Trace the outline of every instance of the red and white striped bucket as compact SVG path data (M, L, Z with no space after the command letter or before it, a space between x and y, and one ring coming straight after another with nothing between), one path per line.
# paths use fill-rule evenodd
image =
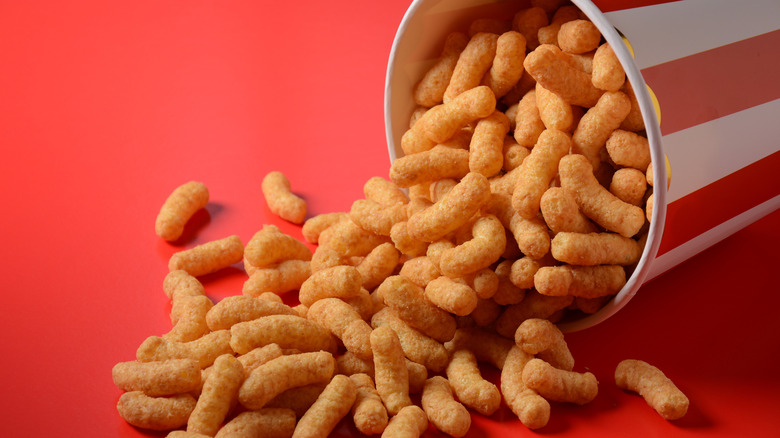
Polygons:
M643 114L653 162L658 163L667 158L673 174L668 191L662 184L655 184L652 224L643 256L623 290L599 312L561 327L569 331L583 329L601 322L625 306L641 285L780 207L780 142L773 131L780 119L780 83L774 75L780 65L780 3L776 0L750 0L742 3L729 0L637 0L572 0L600 30L617 54L636 93ZM436 59L448 32L465 30L474 18L510 18L519 10L530 5L526 0L414 0L399 26L389 59L385 92L385 125L391 161L404 154L399 144L415 105L412 99L412 88ZM666 181L668 166L653 166L654 181Z

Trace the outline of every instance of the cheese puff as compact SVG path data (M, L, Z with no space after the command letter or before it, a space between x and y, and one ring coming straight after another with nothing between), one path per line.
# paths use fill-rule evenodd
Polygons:
M434 141L428 138L425 134L421 120L424 116L424 113L417 121L414 126L405 132L402 136L401 141L401 146L405 156L411 155L429 150L438 144Z
M441 276L439 269L433 263L429 257L425 256L421 256L410 259L403 264L399 272L400 275L417 285L424 288L429 282Z
M351 220L345 220L337 223L323 231L320 235L319 242L320 247L332 250L344 257L355 256L364 256L377 246L383 243L390 241L389 237L377 235L364 230L358 226Z
M565 189L560 187L551 187L545 191L540 200L540 210L547 225L553 233L569 232L584 233L598 232L598 228L581 212L577 203L573 195Z
M375 313L374 305L375 305L374 301L369 291L365 288L361 288L360 292L356 295L352 297L343 299L342 300L351 306L360 316L364 320L370 320L371 316Z
M275 293L273 292L263 292L256 296L259 299L276 302L277 303L283 303L283 301L281 297Z
M348 218L348 213L342 212L336 212L332 213L326 213L317 215L310 218L305 221L301 230L304 238L309 242L315 244L319 243L319 238L322 231L339 222Z
M244 251L244 246L239 237L234 235L225 238L205 243L183 251L178 252L172 255L168 263L169 271L180 270L184 270L194 277L198 277L206 275L227 267L242 260Z
M467 350L473 353L479 362L489 363L499 370L503 368L508 354L514 343L509 339L498 334L494 331L477 327L466 327L464 328L458 328L455 335L452 340L444 344L445 348L449 351L452 352L462 349Z
M534 390L526 386L522 378L523 370L528 362L532 360L533 356L523 351L519 346L513 345L507 355L506 361L500 376L500 389L506 403L512 411L520 420L522 424L531 429L538 429L548 424L550 412L550 404Z
M522 372L522 380L527 387L536 391L546 399L559 402L567 402L582 405L589 403L595 398L598 392L598 383L596 378L591 372L580 373L558 369L541 359L535 358L527 362Z
M205 184L194 181L190 181L176 188L168 197L161 208L156 219L155 226L155 231L157 235L167 241L174 241L181 237L184 230L184 226L197 211L205 207L209 200L209 191Z
M376 328L384 326L388 326L395 331L400 343L405 356L411 360L424 366L434 372L441 372L446 366L448 359L448 353L442 344L438 341L426 335L411 327L401 319L397 315L391 308L385 308L374 314L371 320L372 327Z
M529 291L523 300L519 303L507 306L497 320L495 326L496 332L502 336L510 338L514 336L518 326L527 319L532 318L539 318L546 319L551 317L558 311L567 307L573 302L574 296L550 296L541 294L537 292Z
M188 296L198 296L205 295L205 290L203 286L197 278L191 275L186 270L173 270L166 275L163 282L163 289L165 294L172 302L181 297Z
M600 166L601 160L600 152L605 145L607 140L614 130L618 128L630 110L630 99L623 93L618 91L614 92L607 91L601 96L595 106L588 110L580 120L572 135L572 153L581 154L587 157L592 167L596 169Z
M563 334L557 326L549 320L536 318L531 318L522 322L516 331L514 337L515 343L523 349L527 354L536 355L556 368L569 371L573 370L574 364L574 360L565 340Z
M647 188L647 180L644 172L637 169L629 168L621 168L614 173L608 190L614 195L623 201L632 205L641 206L644 200L644 196Z
M144 362L132 361L117 363L112 369L112 378L115 385L123 391L141 391L147 395L153 397L185 393L197 388L200 384L201 370L198 362L193 359L167 359L169 360Z
M372 357L369 342L371 327L366 323L352 306L337 298L325 298L315 302L311 305L307 314L307 318L326 328L343 342L345 348L362 358L368 359Z
M337 373L349 376L362 373L368 375L373 379L375 374L375 370L373 360L364 360L348 351L336 358L337 366ZM406 358L404 360L407 369L409 380L409 393L413 394L421 392L428 374L426 366Z
M625 81L625 72L609 43L604 43L598 47L593 57L592 83L598 88L608 91L619 91Z
M533 276L540 267L552 264L555 261L550 257L539 259L535 259L525 256L510 263L509 281L518 288L527 289L534 287L533 280Z
M556 46L549 44L545 44L540 46L527 55L524 61L525 70L540 84L546 89L558 95L570 104L589 108L594 106L604 92L593 85L589 74L573 65L569 59L569 55L563 52Z
M398 251L392 243L383 243L372 250L361 263L359 263L356 267L360 274L362 279L362 284L364 288L371 290L375 288L388 276L392 274L399 262L400 255Z
M518 81L523 74L523 62L526 50L526 38L519 32L509 30L500 34L496 43L496 53L492 65L481 82L489 87L493 90L496 98L500 98L507 94Z
M396 415L402 407L413 405L409 395L409 379L402 348L396 332L390 326L383 326L374 329L370 336L370 342L373 355L376 388L389 414Z
M290 222L298 224L302 224L306 218L307 210L307 206L306 201L291 192L290 180L281 172L277 171L271 171L262 180L261 188L269 208L273 213Z
M439 269L442 255L445 251L455 247L456 245L448 239L442 239L431 243L428 247L426 254L427 256L437 269Z
M144 429L163 431L173 430L185 425L196 404L196 400L190 394L183 394L167 397L151 397L140 391L130 391L122 394L119 398L117 408L120 416L131 425Z
M456 328L456 324L452 315L431 303L426 299L424 289L399 275L389 277L379 286L377 290L387 306L395 310L398 316L411 326L425 334L441 342L445 342L452 338Z
M597 49L601 40L601 33L593 23L586 19L575 19L562 24L559 30L557 38L559 47L564 51L569 53L578 54L592 51Z
M246 411L239 414L228 422L216 433L215 438L234 438L243 437L247 438L251 437L262 436L266 438L289 438L293 433L296 422L296 417L295 412L289 409L273 408L264 408L256 411Z
M638 262L643 250L642 246L635 240L611 233L590 233L586 234L566 232L560 232L552 239L551 252L555 260L574 265L586 265L590 266L597 265L614 264L627 266Z
M328 382L332 377L335 370L335 360L331 354L325 351L320 351L281 356L271 360L253 370L240 387L239 394L239 402L248 409L254 410L262 408L275 397L288 389L316 383Z
M468 285L474 290L478 298L483 299L491 298L495 294L499 287L499 279L495 272L489 268L485 268L476 272L454 279Z
M592 298L617 294L626 282L626 274L624 268L618 265L576 266L563 265L552 267L541 267L534 276L534 280L537 291L541 294L556 297L566 296Z
M442 199L427 209L412 215L407 222L408 231L411 237L421 241L432 242L438 240L468 222L472 217L490 198L490 188L487 178L478 173L470 172Z
M206 314L213 307L213 302L206 295L199 295L195 296L182 296L174 299L170 316L173 324L173 329L161 337L171 341L186 342L197 339L209 332L209 328L206 322Z
M247 244L245 251L245 257L252 265L258 268L262 268L277 264L286 260L311 260L312 254L310 249L302 242L282 232L279 228L274 225L264 225L260 231L256 232Z
M467 433L471 425L471 416L465 406L454 399L452 389L447 379L441 376L435 376L428 379L423 390L421 401L421 405L431 423L439 430L453 437L462 437Z
M550 238L546 225L543 220L536 217L529 219L524 218L517 214L513 214L510 221L509 227L522 253L532 258L537 259L542 257L549 252L550 244Z
M254 369L270 360L283 355L283 349L277 344L268 344L262 347L258 347L244 354L238 356L237 358L242 365L246 375L248 376Z
M352 221L361 228L373 234L385 236L389 236L392 226L396 223L407 220L405 204L395 204L391 206L384 206L374 201L365 199L360 199L353 202L349 215Z
M313 253L310 265L311 274L333 267L343 265L349 265L350 261L350 258L342 255L335 251L324 246L318 246Z
M335 343L329 330L319 324L296 315L268 315L253 320L234 324L230 329L230 345L235 352L241 354L247 353L255 348L274 343L278 344L282 348L293 348L306 352L323 350L328 351L335 351Z
M501 399L500 391L494 384L483 378L478 367L476 356L468 350L461 349L453 352L451 360L447 367L446 372L447 379L460 402L482 414L488 416L492 415L500 407Z
M486 327L492 324L497 319L501 312L501 306L491 299L485 299L479 298L477 305L470 315L468 316L474 324L480 327Z
M222 424L233 401L237 398L239 388L245 377L244 369L240 362L231 354L225 354L216 359L212 368L213 370L204 383L202 391L196 405L187 422L187 431L213 436Z
M412 186L409 190L411 195L414 191L415 188L425 189L426 191L425 197L420 196L416 192L415 195L410 201L407 205L407 217L410 217L414 214L425 209L434 203L429 199L430 194L430 187L431 183L425 183ZM392 235L392 229L391 232Z
M647 138L633 132L619 129L612 132L606 142L606 149L611 160L618 166L634 168L644 172L651 163L649 143Z
M483 32L493 33L499 35L511 30L511 22L503 20L488 18L478 18L471 22L469 28L468 35L472 36L478 33Z
M427 111L429 107L423 106L418 106L412 113L410 117L409 126L410 129L413 128L416 123L423 114Z
M299 299L301 303L307 306L311 306L314 302L320 299L329 297L344 298L349 298L358 295L362 286L362 276L357 268L350 266L334 266L314 273L302 284L299 293Z
M529 91L535 88L536 81L531 75L526 72L523 74L515 85L506 95L502 97L501 102L508 107L518 104L522 97ZM514 131L514 126L512 126L512 130ZM512 125L515 121L511 121Z
M513 28L524 36L527 41L527 49L534 50L539 44L538 33L539 29L549 25L549 20L547 14L544 9L537 7L532 7L522 10L516 13L513 19Z
M470 314L477 305L477 296L475 291L466 284L459 283L446 276L442 276L426 284L425 293L428 300L438 307L456 315L463 316Z
M543 27L538 30L538 37L540 44L549 44L558 45L558 33L562 24L580 18L581 14L580 10L576 6L570 5L559 7L556 11L555 11L548 26Z
M363 192L366 199L371 200L385 206L389 206L397 204L406 204L410 201L407 196L401 189L391 182L381 177L375 176L370 178L363 186Z
M519 145L529 148L533 148L538 140L540 134L544 131L545 127L540 115L536 100L536 92L534 88L525 94L519 102L515 120L515 129L513 134L514 138Z
M293 411L296 419L302 417L306 412L314 403L327 385L328 381L320 382L292 388L286 390L281 393L265 404L265 409L271 408L276 409L288 409ZM288 436L292 435L292 430Z
M528 157L524 161L517 179L517 183L512 195L512 205L520 217L530 220L536 220L542 196L557 173L559 160L568 153L572 143L568 135L561 131L546 128L541 134L535 146Z
M294 290L298 290L306 279L311 276L312 271L311 266L312 262L304 260L286 260L273 267L258 269L244 282L242 289L243 294L249 296L258 296L265 292L271 292L275 294L280 294Z
M427 430L429 422L426 414L421 408L415 405L411 405L403 408L391 419L380 437L385 438L418 438Z
M457 32L453 32L446 37L442 51L436 63L428 70L420 81L415 86L413 92L414 101L419 105L426 107L431 107L443 102L443 98L448 85L450 82L457 63L461 54L469 42L469 37L463 33Z
M443 102L446 104L455 100L459 95L480 85L481 80L491 66L495 57L498 35L491 33L481 32L472 36L458 58L449 83L443 96ZM437 139L428 135L434 141L444 141L446 138Z
M209 438L210 436L194 432L190 432L181 430L172 431L166 435L166 438Z
M434 203L443 198L458 182L457 180L450 178L445 178L432 182L430 185L430 198Z
M336 426L349 412L357 396L357 388L353 381L348 377L336 374L314 403L299 420L294 430L293 437L300 438L326 438Z
M559 166L559 174L561 182L561 187L573 194L583 214L606 229L628 237L634 236L640 229L645 222L644 213L641 208L624 202L613 195L599 183L595 176L587 158L581 155L571 154L561 159Z
M137 348L136 359L141 362L159 361L170 359L183 359L187 358L196 360L201 368L205 368L212 364L218 356L233 352L230 345L230 330L218 330L207 334L195 340L188 342L178 342L168 341L158 336L150 336Z
M629 113L621 124L620 129L633 132L641 131L645 129L644 121L640 107L634 91L629 81L625 81L621 90L623 92L628 95L631 103L631 108Z
M506 247L506 237L502 224L494 215L487 215L476 220L471 229L473 238L453 248L444 251L441 255L439 266L442 273L449 276L456 277L474 273L487 267L498 260Z
M428 139L438 143L444 142L455 135L461 128L479 119L486 117L494 112L496 108L496 97L490 88L486 86L477 86L459 94L458 96L447 102L445 96L445 103L432 108L419 120L417 124Z
M401 187L407 188L423 182L433 181L445 178L461 178L469 172L469 152L465 150L452 148L438 144L430 150L402 157L393 162L390 169L390 177L393 183Z
M387 425L388 421L388 414L376 389L373 380L368 374L362 373L357 373L349 377L354 384L357 390L356 398L351 410L354 424L359 431L366 435L373 435L382 433Z
M689 400L661 370L654 366L640 360L627 359L620 362L615 371L615 384L622 389L635 392L642 396L650 406L654 409L664 418L668 420L675 420L684 416L688 412Z
M604 306L613 296L602 296L604 297L586 298L580 297L576 297L572 305L574 309L578 310L586 314L594 314Z
M574 118L572 106L556 94L546 89L537 82L535 90L536 94L536 102L540 118L546 128L566 132L570 132L573 127L573 122Z
M512 135L505 136L502 148L503 160L503 170L509 172L519 167L523 161L530 153L529 148L519 145Z
M493 301L500 305L507 305L516 304L522 301L525 296L525 290L514 285L510 279L511 269L513 262L510 260L504 260L495 267L495 272L499 281L498 289L492 297Z
M209 328L214 331L219 330L229 329L234 325L241 322L251 321L261 317L272 315L296 315L295 311L290 307L284 304L243 295L245 296L229 296L222 299L210 309L206 316L206 321Z
M308 306L306 306L302 304L298 304L298 305L292 307L292 308L296 313L299 316L305 318L308 311Z
M645 213L648 223L652 221L653 208L653 204L654 198L653 194L650 194L647 199L645 209Z
M491 177L499 172L503 164L503 145L504 139L509 131L509 120L501 111L494 111L491 115L478 121L473 135L471 139L469 151L469 171L480 173L487 177Z

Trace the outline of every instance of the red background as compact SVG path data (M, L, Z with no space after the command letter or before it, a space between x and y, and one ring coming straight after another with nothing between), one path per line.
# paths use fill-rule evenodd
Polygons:
M114 406L121 392L111 382L111 366L132 358L145 337L169 331L169 305L161 287L171 253L236 233L246 242L265 222L301 239L300 228L274 217L264 204L259 181L271 169L288 174L295 191L307 199L311 214L347 210L369 176L387 176L389 165L383 122L383 90L386 64L394 34L410 1L255 2L251 1L18 1L0 1L0 178L2 212L0 289L4 299L0 329L3 357L0 367L0 435L12 437L45 436L147 436L120 419ZM780 334L775 318L780 299L776 277L780 214L776 212L646 285L625 309L599 326L567 336L579 371L590 370L601 380L599 397L585 408L554 404L549 426L536 432L528 431L503 408L492 420L476 419L469 436L778 436ZM642 358L662 368L692 400L687 417L675 422L664 421L638 397L615 388L612 377L615 365L623 358ZM181 241L169 245L154 234L154 221L160 206L173 188L188 180L203 180L211 190L211 204L195 217ZM240 293L245 274L237 267L201 279L214 300ZM349 436L351 429L344 423L334 435Z

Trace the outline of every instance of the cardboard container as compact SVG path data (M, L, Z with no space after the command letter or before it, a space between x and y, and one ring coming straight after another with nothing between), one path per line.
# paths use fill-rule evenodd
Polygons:
M663 163L668 157L667 166L653 166L654 181L666 181L669 164L673 175L669 190L662 184L655 184L653 214L646 246L639 262L622 290L598 313L561 325L564 330L577 331L600 323L624 307L644 283L756 220L780 207L780 183L774 172L780 171L780 154L777 142L762 130L757 143L750 146L749 157L727 143L738 138L731 130L726 137L719 136L731 125L751 126L759 124L749 116L757 113L763 121L780 110L780 81L773 80L768 94L760 94L767 89L751 91L756 98L737 98L737 103L724 101L734 98L724 94L724 86L707 88L702 86L702 75L713 74L708 65L730 65L734 51L740 52L739 62L747 63L758 71L768 62L770 72L780 64L776 49L780 40L780 8L770 0L754 0L750 19L731 24L730 31L721 30L740 6L727 0L645 1L637 2L572 0L600 30L606 41L610 43L623 66L640 104L654 163ZM412 97L412 88L439 56L445 36L452 31L466 31L475 18L496 18L510 20L518 10L530 6L528 1L464 0L414 0L399 26L390 54L385 89L385 125L391 161L404 155L399 143L415 107ZM733 112L721 115L694 117L677 109L690 107L696 102L702 107ZM733 44L769 49L773 56L747 55ZM695 65L686 75L669 67ZM717 199L725 191L736 199ZM732 85L725 87L727 92L740 90ZM696 90L699 94L691 98L689 90ZM661 115L669 127L661 125ZM679 117L688 118L681 126ZM750 199L737 198L744 193ZM667 206L674 213L668 217ZM724 74L715 70L718 79ZM704 80L709 85L717 80Z

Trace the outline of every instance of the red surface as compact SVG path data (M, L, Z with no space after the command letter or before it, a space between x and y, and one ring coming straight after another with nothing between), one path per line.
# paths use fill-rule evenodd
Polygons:
M245 241L265 223L274 223L298 238L301 229L270 215L260 192L261 177L275 168L289 174L294 190L308 198L311 214L347 210L371 175L387 175L389 163L384 137L382 100L386 61L395 31L408 5L408 1L254 2L180 1L78 2L0 1L0 142L4 151L0 167L2 218L1 287L4 299L0 329L4 358L0 371L2 437L68 436L123 437L150 436L121 421L114 406L121 392L112 385L110 369L117 362L133 359L136 348L148 336L169 331L169 305L161 289L169 256L177 250L236 233ZM775 317L780 300L775 274L780 233L780 213L776 212L646 285L625 309L599 326L567 336L579 371L590 370L601 380L599 397L585 408L554 404L549 426L530 433L503 408L492 420L476 419L469 436L581 436L688 437L778 436L780 336ZM672 424L660 418L639 397L618 390L612 383L613 367L623 358L642 358L662 368L690 396L692 407L685 418ZM190 225L184 238L172 246L155 237L152 225L160 205L174 187L193 178L209 185L212 202ZM213 299L239 293L245 276L238 268L201 279ZM352 435L345 424L334 436Z

